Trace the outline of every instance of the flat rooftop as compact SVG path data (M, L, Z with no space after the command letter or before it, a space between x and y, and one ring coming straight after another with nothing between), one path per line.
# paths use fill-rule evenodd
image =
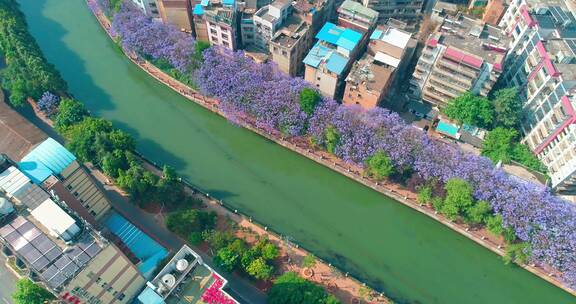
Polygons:
M459 15L452 18L445 18L443 23L439 29L441 36L438 42L450 48L454 48L467 53L472 56L492 64L502 64L508 48L511 38L505 35L502 30L478 20L472 19L463 15Z
M353 67L347 77L346 82L357 86L361 84L365 85L368 90L372 91L381 92L387 85L391 77L394 70L385 67L379 64L372 56L365 54L361 59L354 63Z
M290 48L294 46L299 39L304 36L304 35L309 28L308 24L298 15L292 14L286 21L281 28L276 31L276 34L270 42L278 44L281 46L286 48Z

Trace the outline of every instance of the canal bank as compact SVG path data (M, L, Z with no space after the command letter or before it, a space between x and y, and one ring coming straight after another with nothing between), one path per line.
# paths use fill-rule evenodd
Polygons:
M229 124L219 117L187 101L151 79L118 53L83 5L74 1L43 1L22 0L23 6L33 33L50 61L56 65L70 85L72 93L86 103L95 115L110 119L118 126L132 133L138 139L140 152L155 162L172 164L188 179L205 190L281 232L289 235L327 260L368 280L371 285L404 302L439 303L523 303L540 302L569 303L573 298L520 269L503 266L498 257L433 221L387 198L259 137Z

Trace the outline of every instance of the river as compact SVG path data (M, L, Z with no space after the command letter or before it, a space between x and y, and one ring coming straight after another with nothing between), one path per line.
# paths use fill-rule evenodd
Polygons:
M518 267L504 265L498 256L439 223L384 196L254 134L230 124L222 118L188 101L157 82L129 62L108 38L91 15L82 0L19 0L32 32L50 62L55 64L69 84L71 92L86 104L94 115L110 119L116 126L133 134L138 142L138 150L153 161L172 165L183 176L210 193L301 244L319 256L362 279L401 303L576 303L574 297Z

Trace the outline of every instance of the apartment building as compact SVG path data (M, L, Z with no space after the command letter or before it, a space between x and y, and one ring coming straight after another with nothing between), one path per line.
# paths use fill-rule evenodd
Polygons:
M314 41L314 36L325 22L329 19L331 10L333 9L333 0L316 0L312 1L304 0L298 0L292 2L289 15L287 19L277 31L269 42L269 51L271 58L278 66L280 70L292 76L299 76L304 74L304 67L303 60L307 53L312 48Z
M343 104L356 104L367 110L376 107L388 95L393 91L389 89L397 84L398 76L402 74L411 58L416 46L416 40L411 37L411 33L406 32L390 25L380 27L374 31L370 37L370 41L368 45L368 50L361 59L355 63L346 79L346 85L343 100Z
M498 28L460 14L453 17L447 16L437 30L427 42L419 59L411 80L410 96L414 98L419 98L439 108L445 107L450 100L468 91L486 97L502 73L510 39Z
M130 0L147 15L152 17L155 18L159 17L159 12L158 7L156 1L158 0Z
M388 19L393 18L412 23L414 23L420 18L424 2L424 0L362 0L363 6L374 10L379 13L379 23L386 23Z
M345 0L337 10L337 21L339 26L352 29L365 35L369 35L374 29L378 20L378 12L372 9L368 8L357 2L350 0Z
M328 21L316 35L317 42L304 59L305 69L305 80L316 86L321 93L326 96L332 98L337 98L343 93L344 85L344 81L352 64L358 55L360 49L359 44L362 38L362 34L351 29L341 27L329 22Z
M511 53L507 61L506 70L502 78L503 84L520 88L520 95L524 103L525 118L521 129L525 136L523 140L547 167L554 190L561 194L576 194L576 115L574 111L576 104L575 96L576 88L576 23L574 2L554 0L533 1L519 0L511 2L499 25L514 39L510 43Z
M238 20L239 16L237 6L235 0L202 0L201 3L195 5L193 12L194 26L197 40L209 42L212 45L217 45L232 50L236 50L238 46Z
M268 52L269 48L269 43L277 31L288 19L291 9L291 0L275 0L270 4L262 7L253 15L254 31L254 41L253 43L256 47Z
M191 8L191 4L190 0L157 0L158 8L159 15L163 22L168 23L173 25L177 28L188 33L192 33L193 29L192 14Z
M0 228L0 241L3 247L3 252L16 259L26 266L24 272L28 275L34 275L45 287L62 300L90 303L129 303L144 286L145 280L138 270L123 253L73 213L65 203L52 196L35 184L7 158L3 158L0 162L0 198L6 203L16 206L16 208L1 208L10 213L2 215L4 219Z

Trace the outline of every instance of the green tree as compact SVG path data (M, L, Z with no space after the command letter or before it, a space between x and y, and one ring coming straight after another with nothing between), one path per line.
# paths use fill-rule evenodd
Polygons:
M491 211L491 207L489 203L485 201L478 201L477 203L467 209L466 220L473 224L478 224L485 223Z
M433 197L431 202L433 207L436 211L441 211L444 205L444 200L440 197Z
M494 116L494 109L492 103L487 98L475 95L470 92L466 92L458 97L451 100L447 107L444 109L444 113L450 118L462 123L483 128L489 128L493 122Z
M233 250L228 247L226 247L219 250L215 256L214 255L213 261L217 266L228 272L232 272L237 266L241 257Z
M368 175L371 176L377 180L381 180L391 175L394 171L394 166L390 158L382 151L380 150L366 160L366 167Z
M231 232L227 231L212 230L204 233L204 238L209 244L212 249L217 251L227 246L234 240L234 237Z
M336 146L338 145L340 136L336 128L332 126L329 126L325 131L325 143L327 151L333 154L334 154Z
M217 216L215 212L204 212L193 209L189 209L187 210L170 212L166 219L166 225L168 229L182 236L189 236L192 232L200 233L203 231L213 229L215 226Z
M433 198L432 189L429 185L419 187L417 199L420 204L426 204L430 202L431 202L432 198Z
M246 272L253 277L260 280L269 280L272 276L274 270L273 266L267 264L266 260L262 257L261 257L254 260L250 263L246 269Z
M493 101L496 121L496 126L508 128L518 128L521 120L522 114L522 101L520 100L517 88L513 87L499 90L495 93Z
M194 47L194 60L197 66L195 67L200 67L200 64L204 61L203 56L204 51L209 48L211 46L209 42L196 40Z
M525 242L521 242L519 243L514 243L507 245L505 254L503 258L505 264L509 264L515 262L520 264L524 264L528 263L530 256L531 252L529 243Z
M34 283L27 278L24 278L19 280L16 284L16 289L12 296L16 304L40 304L54 299L53 295L45 289Z
M498 214L499 215L496 215L488 216L486 223L487 228L492 234L496 235L500 235L504 232L502 216Z
M72 99L65 98L61 100L58 109L58 111L53 120L56 128L60 131L64 130L67 127L80 122L86 118L89 114L87 110L82 103L76 100Z
M268 303L281 304L336 304L340 303L339 301L327 294L323 288L299 276L293 272L287 272L276 279L273 286L270 289L268 293Z
M100 164L97 158L100 144L98 144L96 139L99 134L108 133L112 131L112 126L111 122L100 118L87 117L79 123L69 126L64 133L67 140L67 146L71 152L77 156L82 162L92 162L96 164Z
M311 268L315 266L316 262L316 258L313 254L309 254L305 256L302 263L302 266L306 268Z
M458 215L462 215L463 212L473 205L472 188L467 181L457 178L452 178L445 184L446 196L441 211L446 217L452 220L456 219Z
M482 150L481 154L491 159L495 163L501 160L504 163L509 163L511 159L514 143L518 135L517 131L513 129L508 129L497 127L488 133L485 138L482 146Z
M533 170L540 172L546 172L546 169L542 162L534 155L526 145L517 143L512 150L512 160L513 160Z
M310 117L313 113L316 106L319 102L321 99L321 95L315 90L309 88L305 88L300 91L299 98L300 106L301 110L305 113Z
M259 248L260 253L262 257L263 258L268 261L268 260L272 260L276 259L279 255L279 251L278 247L269 241L268 240L263 243L263 244L258 246Z

